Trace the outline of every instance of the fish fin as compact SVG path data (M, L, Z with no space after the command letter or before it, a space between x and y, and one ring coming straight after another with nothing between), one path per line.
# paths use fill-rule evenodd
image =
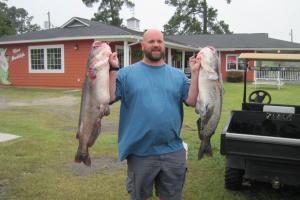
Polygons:
M200 98L198 94L196 105L195 108L195 112L198 114L200 114L200 106L201 108L200 102Z
M198 119L196 123L197 125L199 138L201 139L202 135L201 137L202 133L201 135L202 129L203 131L206 124L207 124L213 113L213 109L211 107L209 110L208 105L204 106L206 107L204 115L202 112L202 115L199 115L202 117L198 118ZM197 110L196 111L197 113Z
M223 96L225 94L225 90L223 84L222 80L221 82L220 80L217 84L218 87L221 95Z
M201 120L203 125L206 124L212 115L213 114L214 106L208 103L204 104L203 102L201 106L200 100L197 100L195 111L198 115L199 114L202 119Z
M93 126L93 129L89 138L87 145L89 147L91 147L94 143L99 135L101 131L101 119L99 118L97 118Z
M219 79L218 73L208 65L206 63L202 62L201 63L201 67L208 73L208 77L206 77L210 80L215 80Z
M201 140L201 136L200 133L202 129L203 131L204 126L203 128L204 123L203 125L203 120L200 119L202 118L198 118L197 123L196 121L198 131L199 137Z
M209 71L208 74L207 79L210 80L218 80L219 78L218 74L214 71Z
M105 104L101 105L100 104L99 111L99 117L102 118L104 116L108 116L110 114L110 110L109 105Z
M202 125L204 128L204 125L208 123L209 120L213 114L214 108L215 107L210 105L209 107L209 104L206 104L205 107L205 111L202 117L203 117L202 121Z
M201 140L201 143L198 154L198 160L201 160L204 156L205 155L209 156L207 157L212 157L213 155L213 154L210 142L209 139L206 143L205 140Z
M224 86L222 84L221 88L221 92L222 96L224 96L225 92Z

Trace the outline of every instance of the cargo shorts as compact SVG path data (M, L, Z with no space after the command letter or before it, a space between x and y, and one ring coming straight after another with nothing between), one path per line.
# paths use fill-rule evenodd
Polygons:
M153 191L153 185L155 189L156 196L164 199L165 200L182 200L183 185L184 185L187 168L186 156L186 152L183 148L182 150L175 152L154 156L147 156L143 157L132 155L128 156L127 160L128 170L127 185L127 190L130 195L132 200L144 200L152 197Z

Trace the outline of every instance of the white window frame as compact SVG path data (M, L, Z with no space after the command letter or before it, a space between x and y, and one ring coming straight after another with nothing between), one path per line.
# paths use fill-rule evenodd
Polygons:
M65 70L64 63L64 45L62 44L58 44L60 45L51 45L33 46L29 46L28 51L28 60L29 66L28 64L29 72L30 73L64 73L64 68ZM31 50L34 49L44 49L44 54L47 54L47 49L49 49L50 48L60 48L61 50L61 69L48 69L47 62L47 55L44 55L44 59L45 69L41 69L37 70L32 69L31 62Z
M226 64L225 68L226 66L226 71L243 71L243 69L238 69L238 65L239 63L238 64L239 60L239 54L226 54ZM227 68L228 64L228 57L230 57L231 56L235 56L236 58L236 69L229 69Z
M124 52L124 46L120 45L116 45L115 48L116 52L118 52L118 50L122 50L123 52L122 53L123 59L123 63L119 62L121 63L119 63L120 67L124 67L125 58L124 55L125 57Z

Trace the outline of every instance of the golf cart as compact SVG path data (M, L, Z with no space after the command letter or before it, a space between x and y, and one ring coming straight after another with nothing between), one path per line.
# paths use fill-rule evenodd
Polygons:
M283 105L271 103L271 95L267 92L263 90L256 90L250 94L247 102L246 79L247 71L249 67L248 61L258 60L277 61L300 61L300 54L277 54L255 53L243 53L238 57L243 60L244 66L244 87L242 109L241 111L233 110L224 129L221 134L221 144L220 151L222 155L226 156L225 181L225 186L227 189L234 190L240 189L244 181L255 181L271 183L274 188L278 188L283 185L300 186L300 105Z

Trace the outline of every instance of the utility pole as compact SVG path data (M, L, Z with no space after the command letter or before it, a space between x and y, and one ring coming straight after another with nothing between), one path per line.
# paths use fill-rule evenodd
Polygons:
M291 42L293 42L293 31L292 28L289 34L291 37Z
M48 27L50 30L51 26L50 17L50 12L47 12L48 18Z

